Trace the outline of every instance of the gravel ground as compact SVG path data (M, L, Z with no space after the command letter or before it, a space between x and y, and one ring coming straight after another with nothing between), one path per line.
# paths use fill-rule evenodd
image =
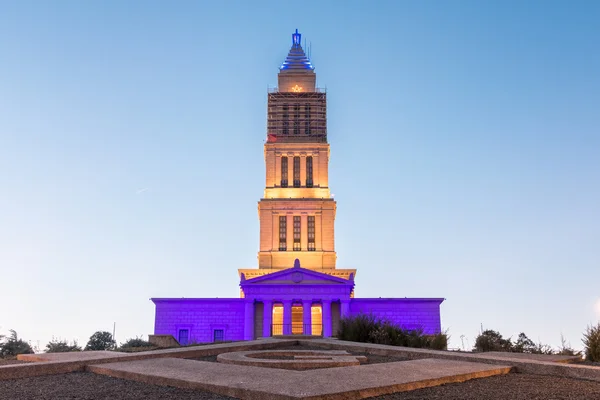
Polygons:
M201 391L143 384L137 382L118 379L90 373L72 373L70 374L56 375L0 381L0 399L37 400L118 400L122 399L133 400L229 400L234 398Z
M378 400L483 400L587 400L600 399L600 383L566 378L512 373L507 375L473 380L457 384L451 384L408 392L393 394L372 398Z
M27 361L22 361L15 359L17 358L12 358L10 359L0 359L0 366L4 365L13 364L23 363Z
M362 352L355 352L349 351L350 354L360 356L367 356L367 362L363 364L371 364L392 362L403 361L407 361L407 358L395 357L381 356L369 354ZM282 347L273 350L293 350L291 351L300 350L326 350L319 347L292 345L294 346ZM194 358L192 359L202 361L217 362L217 356L216 356L208 356L202 357ZM272 359L275 357L264 357L267 358ZM280 358L283 359L287 359L289 358Z
M0 399L39 400L121 400L230 400L234 398L200 391L151 385L87 373L73 373L68 374L0 381ZM527 400L587 400L600 399L600 383L580 380L512 373L504 376L473 380L466 382L377 397L376 400Z

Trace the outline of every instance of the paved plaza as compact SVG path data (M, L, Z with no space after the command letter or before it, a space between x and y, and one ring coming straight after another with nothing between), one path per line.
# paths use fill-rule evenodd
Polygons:
M239 399L358 399L382 396L453 383L458 383L521 372L533 376L545 376L560 379L569 377L594 381L600 391L600 367L568 364L578 358L561 356L527 356L520 354L496 353L463 353L348 342L331 339L265 339L260 340L186 347L135 353L105 352L88 352L24 355L18 356L24 363L0 366L0 381L10 379L16 380L45 375L65 376L75 372L86 372L145 384L172 387ZM310 370L303 367L292 370L287 367L294 363L310 365ZM368 362L369 356L377 360L372 363ZM328 369L320 364L332 363ZM337 362L350 364L341 367Z

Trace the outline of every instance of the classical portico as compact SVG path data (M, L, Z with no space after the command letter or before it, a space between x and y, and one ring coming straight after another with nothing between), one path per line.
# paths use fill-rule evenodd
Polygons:
M294 267L251 279L246 279L244 275L241 276L240 286L245 295L244 302L244 315L245 325L244 338L248 340L263 337L298 334L330 337L337 328L340 318L347 316L349 312L349 306L354 285L353 275L348 280L300 267L300 261L296 259Z

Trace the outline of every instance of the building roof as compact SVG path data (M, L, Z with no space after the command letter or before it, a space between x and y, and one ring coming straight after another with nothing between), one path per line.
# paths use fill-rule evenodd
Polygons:
M296 28L296 32L292 34L292 46L285 60L279 68L281 73L314 73L314 68L301 45L301 35Z

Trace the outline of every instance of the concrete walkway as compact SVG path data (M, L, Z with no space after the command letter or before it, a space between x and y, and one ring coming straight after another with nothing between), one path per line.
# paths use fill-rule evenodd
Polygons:
M177 359L155 359L130 362L113 363L89 366L88 370L95 373L154 384L173 386L183 388L196 388L243 399L279 400L300 399L361 399L379 395L451 383L462 382L466 380L510 373L511 368L506 366L428 359L303 371L294 371L189 360Z

